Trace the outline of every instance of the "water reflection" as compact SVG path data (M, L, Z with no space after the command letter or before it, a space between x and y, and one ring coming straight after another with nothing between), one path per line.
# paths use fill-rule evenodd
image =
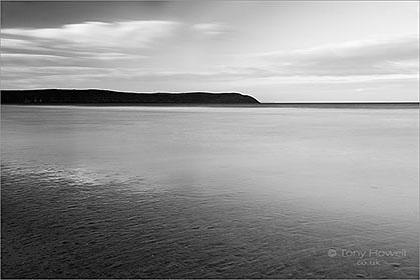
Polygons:
M269 108L146 108L38 107L2 106L2 277L82 278L121 277L140 278L354 278L418 278L418 110L289 109ZM381 266L357 264L357 258L340 256L343 249L360 250L378 249L387 251L407 249L406 257L380 257ZM335 258L327 255L332 248L339 254Z

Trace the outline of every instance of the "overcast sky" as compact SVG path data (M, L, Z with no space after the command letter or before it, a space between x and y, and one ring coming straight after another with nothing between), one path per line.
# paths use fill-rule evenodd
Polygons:
M326 2L240 1L99 2L13 2L1 1L1 89L59 88L101 88L117 90L147 92L180 92L189 91L240 92L251 95L264 102L321 101L419 101L419 2L363 2L335 1Z

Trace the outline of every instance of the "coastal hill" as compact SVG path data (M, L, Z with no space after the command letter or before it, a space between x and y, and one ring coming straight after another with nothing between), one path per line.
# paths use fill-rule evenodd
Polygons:
M37 90L1 90L1 104L73 104L96 103L152 103L157 104L162 103L167 104L171 103L180 104L258 104L261 102L250 96L237 93L217 93L199 92L177 93L145 93L121 92L105 90L89 89L84 90L70 89L41 89Z

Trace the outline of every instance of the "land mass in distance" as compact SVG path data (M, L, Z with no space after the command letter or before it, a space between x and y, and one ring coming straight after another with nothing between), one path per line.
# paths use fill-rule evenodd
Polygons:
M1 104L30 105L65 105L69 104L76 105L115 106L198 106L203 105L207 106L262 107L330 108L354 108L396 109L400 108L419 109L419 102L311 102L261 103L252 96L236 93L220 93L198 92L174 93L146 93L124 92L96 89L37 89L35 90L1 90Z
M220 93L198 92L176 93L146 93L124 92L94 89L85 89L81 90L71 89L40 89L36 90L1 90L1 104L77 104L94 103L115 104L119 103L130 104L144 103L161 104L175 103L176 104L260 104L260 102L251 96L238 93Z

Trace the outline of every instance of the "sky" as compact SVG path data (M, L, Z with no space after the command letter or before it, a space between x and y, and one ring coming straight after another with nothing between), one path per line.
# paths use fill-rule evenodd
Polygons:
M263 102L294 102L419 101L419 2L387 1L358 2L346 1L214 1L197 0L193 1L45 1L1 1L1 89L65 88L98 88L124 91L147 92L187 92L191 91L238 92L251 95Z

